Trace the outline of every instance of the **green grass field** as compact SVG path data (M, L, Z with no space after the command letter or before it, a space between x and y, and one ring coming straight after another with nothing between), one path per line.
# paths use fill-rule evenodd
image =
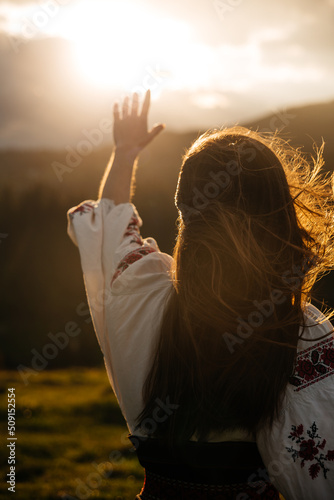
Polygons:
M67 500L104 499L133 500L143 484L143 470L139 464L131 444L127 438L128 431L114 395L111 389L104 369L79 369L42 372L35 376L31 376L29 385L25 386L18 372L1 372L0 390L1 394L1 488L0 499L16 498L20 500ZM6 475L9 471L7 440L7 391L8 387L14 387L16 395L16 492L12 493L7 491Z

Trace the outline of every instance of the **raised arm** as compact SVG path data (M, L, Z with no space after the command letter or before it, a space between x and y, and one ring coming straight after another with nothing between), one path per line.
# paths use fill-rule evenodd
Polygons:
M132 194L132 187L137 159L141 150L148 144L166 127L162 124L156 125L148 132L148 113L150 105L150 91L147 90L141 111L139 111L139 97L137 93L133 94L131 104L129 98L125 97L120 111L118 103L115 103L113 112L114 116L114 127L113 131L115 148L111 158L102 179L99 194L99 198L108 198L112 200L117 204L129 202Z

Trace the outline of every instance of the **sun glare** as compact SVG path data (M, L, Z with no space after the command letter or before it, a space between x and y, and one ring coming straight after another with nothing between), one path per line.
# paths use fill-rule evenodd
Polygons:
M75 4L68 11L66 16L59 27L61 35L72 41L75 60L83 77L98 86L120 86L126 89L130 89L136 86L140 86L143 80L148 81L146 73L155 72L157 67L166 74L172 72L174 68L181 64L184 54L180 47L186 47L190 35L189 26L178 20L165 18L132 3L125 1L87 1Z

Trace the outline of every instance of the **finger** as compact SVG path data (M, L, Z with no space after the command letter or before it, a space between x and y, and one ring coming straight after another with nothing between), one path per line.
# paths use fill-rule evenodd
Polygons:
M123 119L127 118L129 114L129 98L130 97L126 96L123 101L122 111L122 115Z
M145 140L144 140L139 144L140 148L144 148L148 144L167 126L161 122L159 125L154 126L150 132L148 132L148 133Z
M139 115L138 114L139 96L138 93L134 93L133 95L132 102L132 108L131 115L135 117L135 116Z
M145 97L142 108L141 115L143 117L147 117L149 109L150 103L150 98L151 96L150 89L148 89L145 95Z
M150 142L165 128L165 124L159 124L155 126L154 126L150 132L148 134L148 138L146 142L146 144Z
M120 116L119 103L117 102L115 102L113 108L113 112L114 122L118 122L120 120Z

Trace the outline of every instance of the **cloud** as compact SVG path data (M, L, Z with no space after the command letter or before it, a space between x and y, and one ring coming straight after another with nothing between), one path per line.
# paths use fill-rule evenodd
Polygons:
M170 129L200 129L248 120L256 116L288 106L333 98L334 72L332 65L334 42L332 31L334 20L333 0L321 0L316 3L312 0L269 2L262 0L243 0L222 19L218 15L213 1L200 0L195 4L187 0L163 2L148 0L142 4L151 8L154 14L180 20L191 27L192 39L169 52L170 67L161 67L162 72L167 69L169 73L156 92L161 98L153 103L152 121L164 121ZM95 127L103 117L111 117L111 106L115 98L121 97L125 89L117 88L102 90L91 86L81 78L75 66L69 42L59 38L14 38L4 33L0 37L0 72L3 76L0 91L0 147L39 147L62 147L79 141L83 128ZM32 4L28 1L6 2L0 6L0 29L8 28L10 19L8 6L23 8Z

